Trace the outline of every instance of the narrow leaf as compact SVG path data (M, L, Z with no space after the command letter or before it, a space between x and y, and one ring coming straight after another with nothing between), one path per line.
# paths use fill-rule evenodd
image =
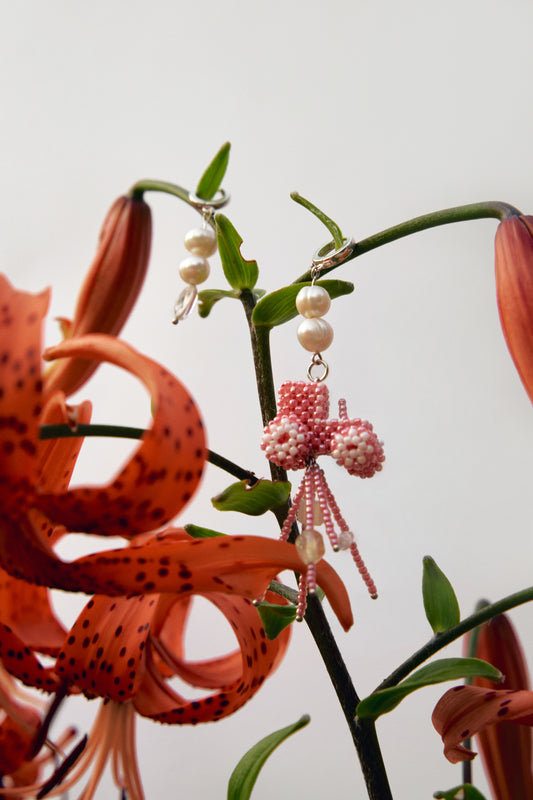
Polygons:
M227 800L249 800L251 793L261 769L267 759L276 748L280 744L291 735L308 724L310 720L309 715L304 715L297 722L269 735L261 740L246 753L236 766L230 778L228 789Z
M231 286L235 289L253 289L258 277L258 267L256 261L248 261L243 258L240 252L240 247L243 241L241 237L227 217L222 214L217 214L215 218L217 225L217 236L219 253L226 278Z
M258 302L254 309L252 318L255 325L271 328L285 323L299 315L295 305L296 297L302 287L309 286L310 282L289 285L267 295ZM352 293L354 289L354 284L338 280L322 280L315 283L326 289L332 299Z
M363 700L358 705L356 711L358 717L375 719L393 709L409 694L416 690L425 686L466 677L483 677L496 682L502 681L502 675L496 668L484 661L474 658L448 658L435 661L423 667L396 686L376 692Z
M198 312L200 317L205 318L209 315L214 305L220 300L227 297L239 299L240 292L233 290L207 289L209 290L203 290L198 293Z
M191 536L198 539L205 538L210 538L219 536L223 536L228 535L208 528L202 527L192 524L188 524L184 526L184 530Z
M204 200L211 200L219 189L226 171L229 159L230 147L230 143L226 142L217 153L203 174L198 184L196 191L196 196Z
M211 500L214 507L220 511L235 511L249 515L258 516L286 502L290 494L291 484L287 482L273 482L261 479L251 486L248 480L243 480L230 485L221 493Z
M273 640L287 627L296 620L296 607L291 605L281 605L262 602L257 609L268 639Z
M458 602L452 586L449 580L430 556L425 556L423 560L423 574L422 585L423 599L426 616L435 634L441 633L459 623L460 619L460 612Z
M437 791L433 794L433 798L440 800L486 800L485 796L475 787L469 783L461 785L447 791Z

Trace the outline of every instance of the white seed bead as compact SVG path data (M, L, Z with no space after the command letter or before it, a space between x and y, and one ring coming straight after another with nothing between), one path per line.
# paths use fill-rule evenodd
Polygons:
M331 304L331 300L329 294L323 287L316 285L304 286L299 292L296 298L296 306L299 313L306 318L314 318L321 317L329 311Z
M208 278L210 270L209 264L205 258L198 256L191 256L182 260L179 265L179 272L180 276L186 283L194 285L200 284Z
M322 536L318 531L308 529L303 531L296 539L295 545L299 555L304 564L315 564L319 562L324 555L325 551L324 541Z
M185 235L185 248L194 255L206 258L214 254L217 248L217 240L215 232L210 228L193 228Z
M333 340L333 330L327 321L321 318L314 318L310 319L306 319L299 325L297 333L298 339L302 347L307 350L314 353L323 351L329 347Z

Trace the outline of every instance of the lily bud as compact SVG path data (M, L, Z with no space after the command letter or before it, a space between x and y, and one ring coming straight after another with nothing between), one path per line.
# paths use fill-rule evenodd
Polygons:
M80 291L73 320L60 319L60 323L64 338L74 338L90 333L105 333L116 336L125 323L134 305L143 283L149 260L151 240L151 208L141 199L123 196L115 201L108 213L101 230L96 254ZM97 367L97 362L78 359L63 359L54 364L45 376L45 392L46 396L59 389L69 396L84 384Z
M477 737L484 768L492 789L493 797L499 800L509 800L533 797L533 779L531 767L532 749L532 736L531 729L528 725L502 721L488 726L478 732ZM475 650L476 657L487 661L497 667L505 676L501 683L495 684L483 678L474 678L472 682L474 686L498 690L530 690L528 671L519 639L509 619L502 614L490 620L480 628Z
M495 242L495 258L497 299L501 323L507 345L524 386L533 403L533 216L512 216L503 220L497 230Z

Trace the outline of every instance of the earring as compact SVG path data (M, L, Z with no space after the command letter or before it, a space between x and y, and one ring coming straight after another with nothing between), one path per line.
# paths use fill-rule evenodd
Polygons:
M182 260L179 265L179 274L182 280L187 284L178 297L174 305L172 323L176 324L186 318L194 306L198 295L197 286L208 279L210 272L210 266L207 259L217 251L217 240L213 221L216 210L223 207L229 200L229 196L223 190L219 190L213 199L206 201L189 192L189 203L201 213L203 222L202 227L195 227L186 234L184 244L190 255Z
M352 475L367 479L381 470L384 459L383 442L377 438L370 423L357 418L349 418L345 399L339 400L339 419L329 419L329 391L324 383L330 369L321 355L333 342L333 328L323 317L330 309L331 299L326 289L316 283L322 270L342 263L355 249L354 239L347 239L337 251L331 243L315 252L311 270L311 285L302 288L296 297L296 308L303 318L297 333L300 344L313 354L307 372L308 381L285 381L278 391L278 414L264 429L261 446L270 461L287 470L305 470L281 531L280 540L287 540L293 524L299 520L303 529L296 538L295 545L305 568L300 577L296 620L302 621L305 613L307 594L316 592L316 565L325 554L324 536L315 529L322 524L334 551L349 550L372 599L377 597L376 587L360 555L353 534L341 513L323 472L316 460L319 456L329 455Z

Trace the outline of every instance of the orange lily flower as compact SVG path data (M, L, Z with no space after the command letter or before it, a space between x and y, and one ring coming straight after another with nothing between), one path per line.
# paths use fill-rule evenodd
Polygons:
M52 645L38 650L57 657L50 671L56 682L51 689L67 685L69 693L82 691L88 698L101 697L104 701L84 751L64 781L50 791L50 796L67 790L81 779L92 765L93 770L83 796L85 800L91 799L107 761L112 756L116 784L134 800L144 799L134 748L135 713L169 724L193 724L216 721L235 712L257 692L282 659L291 633L288 627L273 642L267 639L259 616L250 599L262 591L276 568L287 566L283 557L299 558L293 545L254 537L220 537L197 541L178 528L157 534L142 536L123 549L77 560L88 565L94 560L107 581L112 571L120 575L124 564L144 582L154 575L162 588L166 585L179 591L114 597L93 596L57 649L56 629L52 629ZM233 628L238 648L226 655L198 662L187 660L183 644L192 594L200 594L221 611ZM0 649L8 669L23 681L48 690L36 665L39 656L23 640L25 628L12 602L9 618L11 637L19 636L18 644L12 638ZM352 623L346 589L329 565L323 562L318 565L318 576L345 628ZM176 692L167 681L175 676L208 692L205 697L191 700ZM21 788L21 797L32 796L45 785L32 783ZM11 578L21 594L37 588ZM264 556L267 552L277 553L278 564L274 567ZM268 592L268 602L284 602L276 595ZM41 610L42 619L49 619L49 608ZM6 635L6 628L0 631L0 647ZM46 607L47 598L43 595L40 602Z
M533 216L511 216L502 221L497 230L495 242L495 258L497 298L501 324L508 347L523 384L531 400L533 401Z
M482 678L473 678L473 686L456 687L442 696L433 713L433 723L443 738L446 757L453 762L473 759L476 754L461 745L462 740L476 734L484 766L495 800L533 799L532 750L531 726L533 722L533 692L529 690L529 679L524 656L517 636L511 623L503 614L480 626L474 655L491 663L505 675L504 680L497 684Z
M149 261L151 238L151 208L141 199L123 196L116 200L108 212L101 230L96 254L80 291L73 320L61 319L61 327L65 338L75 338L90 333L105 333L116 336L122 328L134 305L143 284ZM59 388L68 396L81 387L98 366L92 361L68 359L55 363L45 375L45 392L47 396Z

